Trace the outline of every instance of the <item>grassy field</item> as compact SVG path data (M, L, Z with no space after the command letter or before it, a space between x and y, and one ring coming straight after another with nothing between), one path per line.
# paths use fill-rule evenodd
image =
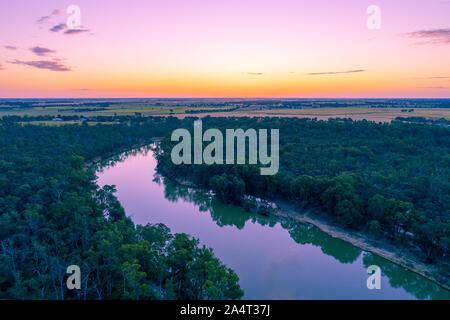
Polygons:
M355 107L349 107L345 108L323 108L301 109L288 109L270 110L254 111L253 113L257 115L280 116L314 117L320 119L337 118L335 117L346 118L351 118L354 120L361 120L363 119L377 121L388 122L398 117L405 117L412 116L416 117L435 118L433 119L444 118L450 121L450 109L446 108L423 108L407 109L415 111L411 112L401 112L406 109L394 108L377 108Z
M135 115L138 113L144 116L159 115L191 114L190 111L201 112L212 112L221 110L221 108L215 107L202 107L194 108L190 107L158 106L154 106L143 104L120 104L104 108L96 108L94 107L86 108L81 112L76 111L73 105L44 106L46 107L37 106L32 108L7 108L0 106L0 117L9 115L26 116L24 115L33 116L47 115L52 116L69 116L73 115L86 116L106 116Z
M366 119L364 120L379 122L389 122L398 117L422 117L434 119L444 118L450 121L450 109L440 108L415 108L413 112L404 112L399 108L385 108L347 107L345 108L321 108L299 109L279 109L257 110L253 111L249 110L239 110L231 112L220 112L196 114L197 117L212 116L239 116L262 117L287 117L310 118L316 118L319 120L327 120L331 118L350 118L356 121ZM189 115L184 114L174 115L182 118Z

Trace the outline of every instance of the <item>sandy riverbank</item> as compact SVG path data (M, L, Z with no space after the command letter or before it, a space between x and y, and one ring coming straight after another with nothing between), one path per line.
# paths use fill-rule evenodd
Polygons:
M343 240L365 251L373 253L401 266L426 278L444 288L450 291L449 279L442 274L435 265L423 263L415 256L410 253L406 250L402 250L385 241L372 239L360 232L355 232L333 225L328 221L318 216L307 210L301 213L294 209L294 207L286 203L280 202L276 202L280 209L271 213L278 218L291 219L299 222L312 224L324 232L335 238Z

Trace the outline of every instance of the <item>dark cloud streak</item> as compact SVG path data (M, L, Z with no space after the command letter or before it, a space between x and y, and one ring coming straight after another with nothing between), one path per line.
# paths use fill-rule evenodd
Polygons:
M24 65L34 67L40 69L44 69L52 71L63 72L68 71L72 71L70 68L62 64L57 61L47 61L43 60L35 61L25 61L15 60L13 61L9 61L8 63L20 65Z
M65 23L62 23L55 25L51 28L48 30L55 33L60 31L65 30L63 33L63 34L68 35L74 35L83 33L91 31L89 29L85 29L81 28L73 29L68 28L66 24Z
M36 46L29 49L35 54L39 56L46 56L51 53L56 53L56 51L47 48Z
M417 44L450 44L450 28L447 28L443 29L439 29L421 30L413 32L407 33L402 34L402 36L409 38L420 39L426 40L424 41L416 43Z
M86 32L90 32L89 31L88 29L69 29L65 31L64 34L69 35L73 35L82 33Z
M58 9L54 9L49 15L40 17L37 21L37 23L42 24L46 21L50 19L50 18L54 16L59 15L60 11Z
M67 27L65 23L61 23L56 25L55 25L50 29L48 29L52 32L58 32L65 29Z
M449 79L450 77L448 76L436 76L432 77L428 77L427 79Z
M312 73L307 73L307 75L315 76L316 75L328 75L343 74L356 73L365 72L365 70L363 69L359 69L357 70L339 71L320 72Z

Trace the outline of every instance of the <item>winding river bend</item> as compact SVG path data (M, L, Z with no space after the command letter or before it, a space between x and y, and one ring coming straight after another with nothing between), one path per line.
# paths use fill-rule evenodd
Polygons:
M201 244L213 248L216 257L236 272L240 279L240 285L245 292L244 299L450 299L450 292L422 277L384 259L355 247L341 240L332 237L313 226L290 221L284 221L246 212L241 208L225 205L215 200L207 193L182 186L175 185L155 172L156 162L152 151L147 148L142 148L120 155L97 172L99 185L115 185L117 189L117 196L127 213L136 224L163 223L169 227L173 233L187 233L199 239ZM368 276L366 268L371 265L378 265L382 270L381 290L369 290L366 285Z

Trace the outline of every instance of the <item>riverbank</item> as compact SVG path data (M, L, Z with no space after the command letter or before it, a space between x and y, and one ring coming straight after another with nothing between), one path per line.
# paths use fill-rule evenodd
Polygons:
M334 225L327 219L322 218L312 210L300 211L292 205L283 201L275 201L279 209L270 211L269 215L280 219L287 219L309 224L313 225L334 238L337 238L347 242L358 248L377 255L410 271L420 275L447 290L450 290L450 286L449 279L434 265L422 263L418 257L412 254L406 249L399 249L392 244L382 240L376 240L360 232L353 231ZM86 162L85 168L91 167L122 152L125 152L140 148L161 140L161 138L151 138L148 143L140 144L115 153L109 156L98 157L89 162ZM161 172L163 176L175 183L181 185L191 188L202 189L189 181L181 179L169 173Z
M281 218L294 220L303 223L308 223L313 225L333 237L347 242L365 251L375 254L400 266L424 277L445 289L450 290L448 278L440 272L438 268L434 265L422 263L418 258L407 251L407 249L399 249L392 244L382 240L375 240L360 232L353 231L331 224L330 222L314 213L310 210L305 210L302 214L291 205L281 201L277 201L276 203L280 209L271 213L272 215Z
M377 240L360 232L353 231L334 225L327 219L322 218L312 210L307 210L300 212L292 205L283 201L274 201L279 209L271 211L268 215L281 219L287 219L309 224L313 225L334 238L337 238L347 242L354 246L363 250L377 255L410 271L420 275L445 289L450 291L450 285L449 280L435 265L423 263L418 257L409 252L406 248L399 249L392 244L382 240ZM162 174L174 183L191 188L202 189L189 181L182 180L171 174L167 174L163 172Z

